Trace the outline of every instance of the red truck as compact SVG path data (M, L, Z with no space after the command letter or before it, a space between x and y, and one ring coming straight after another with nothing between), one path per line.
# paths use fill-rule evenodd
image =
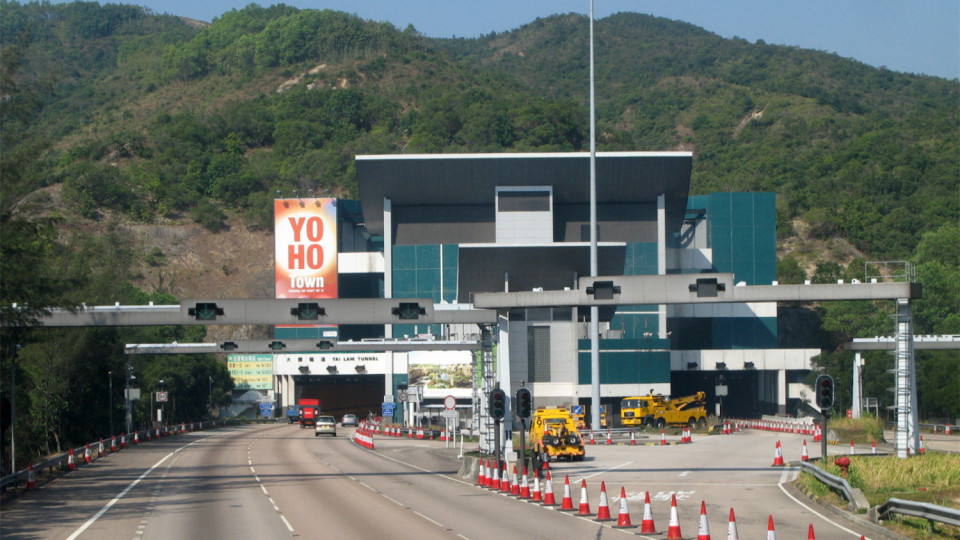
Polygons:
M300 410L299 423L299 427L303 428L307 426L315 426L317 416L319 415L320 407L320 403L319 399L312 398L303 398L298 401L298 406Z

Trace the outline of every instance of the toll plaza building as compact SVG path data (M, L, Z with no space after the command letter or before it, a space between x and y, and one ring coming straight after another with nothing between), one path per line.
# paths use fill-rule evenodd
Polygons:
M590 161L588 153L538 153L534 154L369 155L356 156L360 201L339 201L339 297L428 298L451 307L471 305L474 293L575 289L581 276L590 276ZM778 349L776 303L740 304L630 305L599 309L601 398L611 415L618 416L620 398L655 393L679 396L706 391L710 413L722 398L723 416L748 416L795 411L812 358L820 349ZM776 280L775 198L773 193L718 193L690 196L691 152L600 152L596 156L598 276L719 272L734 273L736 282L751 285L770 284ZM511 396L524 383L533 393L535 406L589 405L591 389L589 308L559 307L510 310L500 321L497 350L498 376ZM367 358L361 374L352 360L344 369L352 376L382 382L384 396L398 395L398 386L416 383L423 375L411 353L384 353ZM479 328L426 324L341 328L339 339L402 338L433 340L477 340ZM320 384L327 366L310 380L292 357L305 355L278 354L277 388L286 403L293 403L297 382ZM449 378L476 367L476 352L458 351L430 355L449 358L454 368L437 368ZM436 406L457 385L428 376L423 405ZM458 407L474 398L460 380ZM727 386L727 396L716 396L718 383ZM430 359L426 366L443 365Z

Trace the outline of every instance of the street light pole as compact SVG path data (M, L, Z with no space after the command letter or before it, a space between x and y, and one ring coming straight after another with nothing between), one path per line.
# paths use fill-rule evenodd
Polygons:
M112 436L114 432L113 415L113 404L112 381L112 370L108 370L109 398L109 432Z
M130 384L132 375L132 367L128 360L126 367L125 382L126 380L126 396L125 394L126 406L125 421L126 433L131 433L133 429L132 412L132 405Z
M212 415L212 386L213 380L212 376L208 376L208 407L210 410Z
M589 20L589 69L590 139L590 274L592 278L598 276L598 245L597 212L596 165L595 88L594 53L594 1L590 0ZM594 305L590 309L591 369L591 425L593 429L600 429L600 393L599 342L599 307Z

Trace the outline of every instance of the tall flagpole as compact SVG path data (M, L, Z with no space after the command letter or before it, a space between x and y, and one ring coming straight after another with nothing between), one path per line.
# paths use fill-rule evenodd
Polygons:
M594 62L594 1L590 0L589 31L590 98L590 198L590 275L595 278L598 274L598 247L596 176L595 97ZM600 380L599 357L599 308L594 305L590 309L591 371L591 425L593 429L599 429L601 425L600 420Z

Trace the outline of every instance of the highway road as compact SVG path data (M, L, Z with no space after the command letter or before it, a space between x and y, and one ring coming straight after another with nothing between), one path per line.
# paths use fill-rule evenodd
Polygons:
M353 429L340 429L338 438L314 437L312 431L285 424L228 428L168 437L115 453L2 505L1 538L229 538L608 538L639 535L639 528L618 530L585 517L560 512L474 486L474 478L459 479L457 453L440 442L376 436L376 451L365 450L348 441ZM587 480L590 509L596 514L601 480L605 482L612 516L618 516L620 487L626 490L632 523L639 526L643 513L643 493L649 490L656 529L664 534L669 524L671 495L676 495L682 536L696 538L701 500L706 502L711 533L717 538L726 536L730 507L735 509L739 535L743 538L765 537L769 515L773 515L779 538L806 538L808 524L814 524L818 539L870 537L872 532L827 512L783 486L798 474L792 467L771 467L776 440L781 440L785 460L797 462L800 457L803 436L746 431L728 436L695 437L690 445L590 445L585 462L552 464L555 494L561 499L564 477L570 477L574 507L579 507L581 479ZM819 447L808 440L808 455L818 456Z

